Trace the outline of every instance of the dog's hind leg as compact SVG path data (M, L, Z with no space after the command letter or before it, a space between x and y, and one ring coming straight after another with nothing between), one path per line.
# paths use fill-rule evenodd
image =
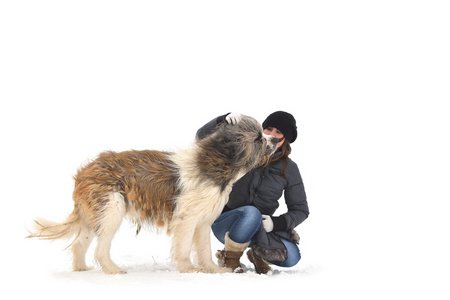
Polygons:
M117 192L113 192L108 195L108 200L106 205L101 213L101 216L99 222L98 237L97 246L95 252L95 258L99 263L105 272L109 274L125 274L126 271L117 266L110 258L110 251L112 239L119 228L126 213L126 208L123 196Z
M216 265L212 260L210 238L210 226L204 224L198 225L195 231L193 243L194 243L194 247L196 254L196 261L203 271L209 273L223 273L232 272L231 268L223 268Z
M73 271L85 271L93 269L87 266L85 257L88 249L95 235L93 231L89 229L84 227L80 231L79 235L73 243L71 248L73 255Z

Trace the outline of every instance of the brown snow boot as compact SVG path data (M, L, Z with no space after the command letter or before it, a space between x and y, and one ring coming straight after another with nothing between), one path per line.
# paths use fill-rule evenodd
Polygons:
M256 255L252 249L250 249L247 253L248 259L254 264L256 273L259 274L267 274L271 269L267 262L260 257Z
M243 273L240 262L240 258L243 254L244 250L249 246L250 241L246 243L239 243L235 242L229 238L229 232L227 232L225 236L225 246L224 250L219 251L215 254L218 259L219 266L224 267L231 268L234 273Z

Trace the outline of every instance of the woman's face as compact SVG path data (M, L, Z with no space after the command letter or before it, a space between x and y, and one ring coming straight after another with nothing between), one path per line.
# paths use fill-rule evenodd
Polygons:
M277 148L281 147L281 146L284 142L284 136L277 128L273 127L268 127L264 129L264 133L268 135L270 135L279 139L281 141L277 144Z

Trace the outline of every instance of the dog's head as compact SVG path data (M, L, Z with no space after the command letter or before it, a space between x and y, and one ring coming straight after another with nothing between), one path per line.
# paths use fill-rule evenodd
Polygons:
M201 150L199 159L208 165L210 169L218 169L222 174L223 178L238 180L238 176L242 176L249 171L263 164L276 151L278 139L269 135L264 134L261 124L253 118L248 116L243 116L239 123L235 125L224 122L216 127L213 133L201 140L196 141Z
M237 166L245 166L250 167L248 171L260 165L273 155L277 148L278 139L272 136L264 134L261 124L253 118L248 116L242 116L241 121L235 125L224 123L222 127L219 131L222 130L222 136L226 138L231 151L232 151L231 155L233 164Z

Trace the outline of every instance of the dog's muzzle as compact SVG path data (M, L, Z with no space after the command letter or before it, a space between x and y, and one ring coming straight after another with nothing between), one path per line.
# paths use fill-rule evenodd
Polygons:
M276 151L279 140L278 138L272 137L267 145L266 151L266 155L271 155Z

